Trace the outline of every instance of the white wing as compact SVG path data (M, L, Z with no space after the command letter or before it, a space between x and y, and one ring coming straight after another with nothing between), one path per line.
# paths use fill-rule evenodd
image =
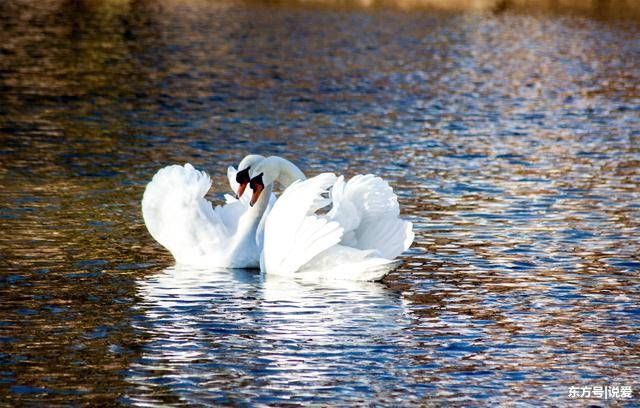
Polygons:
M379 177L369 174L355 176L345 183L343 177L338 178L331 191L333 205L331 211L326 215L330 220L338 222L345 230L341 243L343 245L365 250L376 250L381 257L388 259L394 259L410 246L414 238L412 230L412 224L399 218L399 208L397 197L388 183Z
M228 166L227 171L227 176L231 190L234 193L232 197L235 197L235 193L237 192L239 185L236 180L236 176L237 170L232 166Z
M294 182L281 196L276 202L266 220L264 230L264 245L261 262L261 266L265 272L282 275L292 274L300 269L315 256L325 250L335 245L340 241L343 230L338 223L314 214L318 209L327 205L330 201L323 196L336 180L336 175L329 173L324 173L307 180Z
M211 185L211 181L208 175L195 169L191 164L185 164L184 166L174 165L166 167L158 171L146 188L142 202L142 210L145 223L152 236L162 245L170 251L178 263L188 263L193 259L204 256L216 250L220 251L230 234L221 216L220 211L214 211L210 202L204 198Z

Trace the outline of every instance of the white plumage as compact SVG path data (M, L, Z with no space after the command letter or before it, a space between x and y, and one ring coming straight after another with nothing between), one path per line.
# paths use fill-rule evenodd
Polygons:
M225 205L214 207L204 197L211 187L211 180L205 172L196 170L191 164L185 164L184 166L172 165L159 170L147 186L142 201L142 212L145 223L150 233L156 241L170 251L178 264L203 267L258 268L261 250L262 240L256 240L259 224L263 214L267 213L273 201L269 202L271 194L267 193L255 207L249 207L247 197L238 200L227 194ZM231 167L227 170L231 189L238 189L235 180L235 169Z
M413 243L412 223L401 219L397 197L387 182L373 175L358 175L347 181L328 172L305 180L304 175L296 166L282 158L250 155L241 162L238 170L247 170L251 178L260 182L265 191L254 191L253 206L249 205L249 194L245 194L239 199L226 194L226 205L214 207L204 197L211 186L211 180L206 173L196 170L190 164L169 166L159 171L146 188L142 202L144 220L151 235L162 245L170 251L178 264L201 267L252 268L259 267L268 274L310 278L360 280L378 280L399 264L395 259ZM236 181L236 169L229 167L227 174L232 191L244 191ZM277 201L271 192L274 182L282 184L286 189Z
M343 176L337 177L331 173L323 173L310 179L297 181L287 188L266 217L261 268L266 274L272 274L331 279L368 280L378 280L399 264L393 260L412 245L414 237L411 222L400 219L397 197L387 182L373 175L357 175L345 183ZM250 172L253 178L262 175L267 182L275 182L286 169L283 159L274 160L267 158L256 165ZM322 215L324 209L330 210Z
M305 181L298 181L294 183L283 193L274 206L275 213L266 218L264 239L262 269L266 272L277 273L281 275L293 274L302 268L315 256L340 242L343 230L339 223L331 221L325 217L321 217L314 214L325 202L320 195L335 182L335 175L326 173Z

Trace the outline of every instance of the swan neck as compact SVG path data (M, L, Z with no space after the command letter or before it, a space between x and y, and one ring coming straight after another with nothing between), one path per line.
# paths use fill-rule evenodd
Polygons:
M303 180L306 178L304 174L296 165L289 161L285 159L278 157L274 157L276 162L277 172L278 173L276 179L285 189L295 181L298 180Z
M272 192L272 185L267 185L263 190L258 200L253 207L249 207L245 213L240 217L237 230L235 236L229 249L229 254L250 250L257 250L255 236L262 218L268 206Z
M257 202L251 208L250 206L245 216L241 217L238 230L249 236L254 235L260 221L268 205L272 190L272 185L266 185Z
M267 208L272 191L272 185L267 185L263 190L257 202L249 210L252 215L252 221L255 217L258 223Z

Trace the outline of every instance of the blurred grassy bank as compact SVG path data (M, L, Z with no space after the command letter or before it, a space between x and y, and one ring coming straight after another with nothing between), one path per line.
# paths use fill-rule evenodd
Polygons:
M321 5L338 7L420 9L430 9L450 11L462 11L471 10L498 13L508 11L564 13L573 13L608 16L640 16L640 0L268 0L266 1L256 1L277 4Z
M67 8L65 9L109 10L113 13L118 14L131 8L149 7L166 9L210 7L214 5L224 7L235 4L250 4L257 5L344 9L392 9L409 11L413 10L462 12L466 11L477 12L485 12L499 14L505 12L528 13L573 14L604 18L627 18L636 19L640 18L640 0L37 0L24 0L5 3L0 0L0 18L4 9L25 7L45 10Z

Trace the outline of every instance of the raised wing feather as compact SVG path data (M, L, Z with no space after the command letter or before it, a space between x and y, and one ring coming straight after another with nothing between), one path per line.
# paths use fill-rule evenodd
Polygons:
M393 259L409 248L412 243L414 238L414 234L412 230L412 223L396 217L387 217L375 221L369 220L363 223L359 229L355 232L357 244L357 248L364 249L374 249L384 258L389 259Z
M399 208L397 197L388 183L379 177L369 174L355 176L345 183L341 177L337 180L332 189L333 207L327 215L329 219L340 223L345 230L341 244L364 250L376 250L381 257L388 259L392 259L399 255L410 246L413 240L412 224L399 218Z
M338 223L313 214L319 208L327 204L327 199L323 197L329 187L333 185L336 179L335 175L331 173L324 173L307 180L294 182L276 202L266 220L264 231L264 244L262 266L268 273L283 274L292 274L299 270L316 255L339 242L342 235L343 230Z
M365 220L392 216L399 217L399 207L397 197L387 182L381 178L368 173L367 175L356 175L347 182L344 188L342 201L351 203L356 207L361 216Z
M232 166L228 166L227 171L227 176L231 190L234 194L235 198L235 194L238 190L239 185L236 180L236 178L237 170Z
M192 259L206 254L213 248L220 248L229 237L229 233L219 213L213 210L211 203L204 198L211 185L211 180L205 172L197 171L190 163L183 166L175 165L166 167L158 171L146 188L142 202L143 218L150 233L158 242L170 251L178 263L188 262Z

